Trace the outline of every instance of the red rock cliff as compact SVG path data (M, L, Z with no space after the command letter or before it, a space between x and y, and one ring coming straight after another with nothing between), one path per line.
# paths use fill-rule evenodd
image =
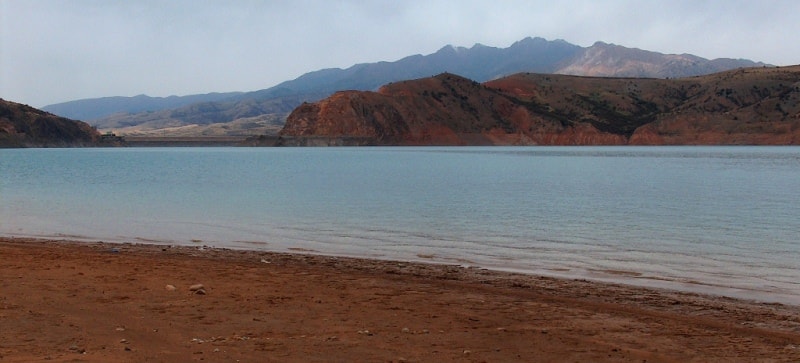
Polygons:
M482 84L451 74L442 74L435 77L389 84L374 92L343 91L316 103L300 105L289 117L281 134L280 143L286 145L602 145L635 144L800 144L800 67L742 69L708 76L672 80L621 78L602 78L531 74L519 74Z

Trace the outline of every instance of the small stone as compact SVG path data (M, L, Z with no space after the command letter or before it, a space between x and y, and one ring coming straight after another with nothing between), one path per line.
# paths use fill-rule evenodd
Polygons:
M410 333L410 329L406 327L404 327L401 331L404 333Z
M191 291L195 294L200 295L206 295L206 292L203 284L197 284L189 286L189 290Z
M126 351L131 351L131 348L127 346L123 349Z
M464 350L463 353L464 355L468 355L472 353L471 352L470 350Z
M118 327L114 330L119 331L125 331L125 328L123 327Z
M124 339L124 338L119 341L119 342L123 344L127 344L130 343L126 340L128 339Z
M177 289L176 288L174 285L169 284L165 286L165 290L169 291L173 291Z

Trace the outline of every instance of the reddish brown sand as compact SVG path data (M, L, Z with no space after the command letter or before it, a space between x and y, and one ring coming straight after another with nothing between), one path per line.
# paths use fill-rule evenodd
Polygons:
M232 362L396 362L406 361L525 362L800 362L800 307L760 303L575 280L563 280L458 267L291 254L144 245L93 244L0 238L0 362L56 361L81 362L175 362L187 361ZM195 294L188 289L192 284L203 284L205 294Z

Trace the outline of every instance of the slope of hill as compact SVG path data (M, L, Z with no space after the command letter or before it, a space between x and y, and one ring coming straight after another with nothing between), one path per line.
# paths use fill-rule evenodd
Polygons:
M513 145L710 144L800 144L800 66L777 68L748 68L702 76L679 79L604 78L522 73L481 84L452 74L390 84L375 92L351 91L339 92L320 102L303 104L290 115L280 135L280 145Z
M222 101L242 94L242 92L233 92L229 93L213 93L183 96L153 97L142 95L131 97L109 97L71 101L46 106L41 109L67 118L83 120L93 120L119 113L129 113L150 112L181 107L196 103Z
M116 114L97 118L79 117L102 129L123 133L140 132L194 125L231 122L239 119L263 116L267 119L283 121L290 110L306 101L317 101L339 90L374 90L386 83L425 77L445 72L455 73L481 82L520 72L555 73L602 76L627 76L660 78L698 75L736 68L764 65L752 61L727 59L711 60L689 55L669 55L597 42L592 47L585 48L560 40L550 41L540 38L526 38L504 49L477 44L470 48L447 46L430 55L413 55L396 61L358 64L346 69L325 69L305 74L295 79L264 90L233 95L223 100L206 100L201 104L184 105L179 108L170 107L169 111L152 108L147 112L138 112L119 106ZM252 130L234 128L236 133L258 134L265 130L261 125ZM101 109L89 101L71 106L88 105ZM109 105L102 110L107 114L113 109ZM201 132L206 132L207 127L197 127Z
M234 101L197 103L174 109L134 114L117 114L91 122L101 129L114 131L119 134L136 135L205 136L234 136L260 134L275 134L282 126L288 113L299 104L306 101L323 99L327 94L305 94L279 97ZM172 132L174 130L181 130L179 135Z
M101 137L99 133L89 125L83 122L71 120L42 111L29 106L0 99L0 147L52 147L85 146L95 145L99 142Z

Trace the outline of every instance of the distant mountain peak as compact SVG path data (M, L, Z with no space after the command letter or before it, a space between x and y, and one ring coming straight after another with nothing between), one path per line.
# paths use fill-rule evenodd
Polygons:
M454 51L455 49L455 47L451 44L447 44L439 49L436 53Z
M553 73L562 74L607 77L662 78L677 78L704 75L736 68L764 66L764 63L742 60L730 62L718 60L710 60L690 54L666 54L597 41L592 46L585 48L577 55Z
M528 36L514 43L514 44L521 43L545 43L549 41L544 38L540 37L532 37Z

